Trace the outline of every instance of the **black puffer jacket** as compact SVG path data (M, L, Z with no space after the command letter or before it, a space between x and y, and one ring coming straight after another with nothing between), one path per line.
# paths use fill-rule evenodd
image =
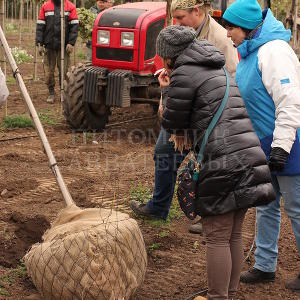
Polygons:
M228 102L219 120L211 134L205 149L203 163L197 185L197 213L202 216L217 215L244 208L267 204L276 198L271 182L271 177L265 155L262 150L258 139L255 133L234 79L230 77L230 90ZM174 70L171 75L171 81L168 90L168 95L163 116L162 126L169 131L189 129L190 135L193 131L193 140L200 140L196 145L201 145L202 137L224 96L226 87L226 79L223 67L225 63L224 55L205 40L199 40L194 42L177 58Z

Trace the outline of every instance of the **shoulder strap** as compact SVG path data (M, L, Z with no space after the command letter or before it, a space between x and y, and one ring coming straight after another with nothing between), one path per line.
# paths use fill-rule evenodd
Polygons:
M203 155L209 136L214 128L219 119L222 114L227 102L229 93L229 86L230 82L229 81L229 77L226 69L224 68L223 68L225 72L226 78L226 89L225 94L219 107L216 113L210 123L204 135L197 158L197 162L198 162L200 166L203 158Z

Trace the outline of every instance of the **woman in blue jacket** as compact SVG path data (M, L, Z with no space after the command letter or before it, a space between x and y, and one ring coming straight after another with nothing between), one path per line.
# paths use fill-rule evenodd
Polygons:
M237 0L226 10L223 17L227 31L227 36L231 38L240 53L241 60L237 67L236 80L254 128L260 140L261 145L269 161L269 165L272 175L273 185L277 195L277 200L257 208L257 220L258 232L256 240L255 263L254 267L241 275L241 282L252 283L274 281L277 262L279 233L280 229L280 200L282 195L284 202L284 208L291 221L298 248L300 252L300 66L299 61L294 52L288 43L291 36L290 31L285 29L282 23L275 19L270 9L262 12L257 0ZM300 291L300 274L296 279L286 284L287 288Z

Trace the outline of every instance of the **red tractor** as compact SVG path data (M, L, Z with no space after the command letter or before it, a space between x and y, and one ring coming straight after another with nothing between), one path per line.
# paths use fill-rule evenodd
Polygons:
M81 64L71 69L64 83L64 99L63 106L65 118L71 127L78 130L99 130L104 128L107 123L110 112L110 107L129 107L133 103L149 103L158 108L160 93L158 81L153 75L156 70L162 67L160 59L156 55L156 39L159 33L166 25L166 2L137 2L115 6L100 12L95 21L92 36L92 63ZM228 1L212 1L216 6L215 17L221 17L222 11L227 7L222 4Z

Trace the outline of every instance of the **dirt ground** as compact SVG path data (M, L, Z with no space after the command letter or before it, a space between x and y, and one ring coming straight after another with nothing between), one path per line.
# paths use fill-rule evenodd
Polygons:
M20 69L37 111L44 116L44 127L56 159L74 200L81 207L113 207L129 213L128 201L131 191L141 186L153 189L154 167L152 158L157 133L153 130L156 118L146 119L154 114L151 106L140 105L124 110L114 109L106 132L91 134L73 133L63 119L59 100L53 105L46 104L47 91L43 81L43 71L40 63L38 69L40 80L35 83L31 78L33 71L33 64L21 64ZM59 211L64 207L63 200L49 167L47 158L42 149L41 144L33 128L13 129L1 129L0 135L0 299L39 299L38 293L28 277L20 260L33 243L40 241L43 233L50 225ZM158 226L153 226L140 218L138 222L143 234L148 254L148 267L144 283L137 291L133 299L137 300L176 299L180 300L193 299L192 295L206 288L205 255L205 243L202 236L189 234L187 229L190 224L183 215L171 222ZM279 253L277 278L274 284L242 285L237 299L300 299L300 296L284 289L284 281L297 275L300 270L300 262L290 224L284 213L279 243ZM11 81L9 85L10 95L7 108L3 107L0 112L1 124L5 115L24 114L27 110L17 86ZM254 236L255 210L249 210L243 231L245 256L249 252ZM24 38L23 46L32 53L33 36L28 34L28 39ZM17 35L7 35L11 47L16 43ZM249 260L244 263L245 271L253 262L253 251ZM139 119L139 120L118 125L119 121Z

